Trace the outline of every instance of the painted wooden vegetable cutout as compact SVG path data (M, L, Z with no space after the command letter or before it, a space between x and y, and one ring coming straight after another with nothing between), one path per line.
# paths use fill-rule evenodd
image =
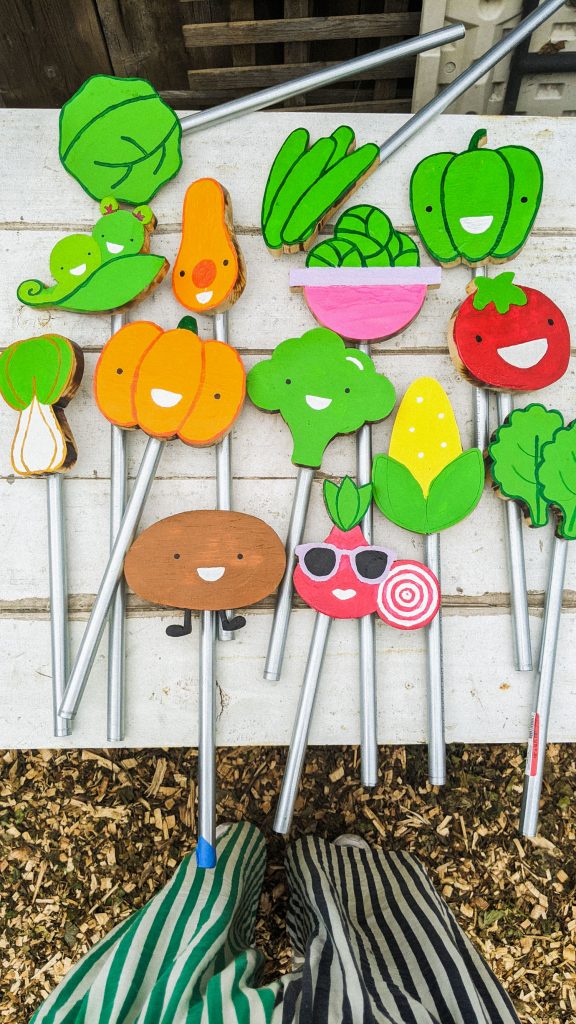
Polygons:
M82 378L84 363L83 353L74 343L58 335L45 335L12 343L0 356L0 393L9 406L19 412L18 422L11 448L11 461L15 472L22 476L39 475L67 470L75 463L77 455L74 439L63 410L78 388Z
M90 196L98 201L111 194L120 202L134 205L149 202L159 189L179 172L182 163L181 148L182 129L179 119L147 80L94 74L63 106L60 115L59 155L64 167Z
M355 150L355 133L349 126L340 126L329 136L321 138L311 145L309 133L305 128L295 129L286 139L275 158L267 182L263 199L261 219L264 241L271 251L289 253L307 249L313 244L319 229L330 216L379 164L379 146L368 142Z
M97 405L107 419L121 428L140 427L149 438L78 652L61 707L62 715L71 719L76 715L123 570L124 557L134 538L166 441L177 436L189 446L200 447L218 442L233 425L241 409L245 391L245 374L242 362L236 351L225 343L213 340L201 341L196 332L196 320L186 316L176 329L167 331L150 322L131 323L119 330L104 347L95 371L94 386Z
M565 317L556 304L540 291L514 283L514 272L504 272L493 278L477 277L467 287L468 297L456 310L449 324L449 347L455 366L472 382L495 390L514 391L531 391L547 387L561 378L567 369L570 355L570 333Z
M527 147L507 146L492 150L486 148L487 134L486 129L478 129L472 137L465 153L442 152L429 155L417 165L411 177L410 202L415 223L424 246L435 261L446 267L462 262L474 267L489 262L497 263L511 259L524 245L540 206L543 184L542 166L537 155Z
M222 342L212 340L202 341L196 333L196 321L186 316L176 329L166 331L151 322L134 322L127 325L111 338L102 351L95 370L94 383L96 403L105 417L118 426L126 428L139 427L150 436L161 439L177 437L192 446L213 445L229 430L240 411L245 394L245 374L243 364L236 350Z
M457 423L449 401L440 384L431 378L420 378L409 387L399 407L392 432L388 455L380 454L375 457L373 466L374 500L385 517L403 528L422 534L436 533L456 524L472 512L480 500L484 484L484 469L482 455L476 447L463 452Z
M373 467L374 500L385 517L403 528L426 535L426 561L429 569L440 579L440 547L439 532L459 522L472 512L480 500L484 484L484 466L482 453L476 448L463 451L456 419L447 396L438 382L431 378L420 378L410 385L399 407L392 432L388 455L380 454L375 457ZM427 672L429 736L428 741L428 772L431 785L443 785L446 780L446 767L443 706L444 696L441 618L440 614L431 622L427 637Z
M326 446L338 435L355 432L366 422L376 422L385 418L393 407L395 396L393 387L387 378L378 373L369 356L345 345L338 335L328 329L314 328L299 338L290 338L278 345L270 358L262 360L248 373L247 388L249 397L257 407L270 412L279 412L290 429L294 445L292 459L295 465L316 468L320 466Z
M360 618L375 612L388 624L403 630L414 630L428 625L440 611L440 587L437 578L426 566L410 561L397 561L391 549L369 545L360 526L372 499L372 485L357 486L348 476L338 485L330 480L324 482L324 499L333 527L325 542L298 545L296 549L298 563L294 572L294 584L299 595L317 614L281 791L274 824L274 831L284 835L289 831L304 761L317 688L332 619Z
M150 207L141 206L132 211L120 210L115 199L108 197L101 203L102 216L93 227L91 235L76 234L63 238L54 246L50 258L50 271L57 284L48 286L36 279L24 281L17 288L18 301L37 308L60 308L77 312L97 313L123 309L146 296L166 275L169 265L164 257L149 253L150 237L156 226L156 219Z
M358 618L375 612L386 621L393 619L396 628L411 630L428 624L439 610L440 596L437 581L425 566L405 561L397 562L393 551L367 543L360 524L372 499L372 484L358 488L348 476L338 485L331 481L324 482L324 499L333 527L325 542L299 545L296 550L298 561L294 574L295 589L305 602L315 610L333 618ZM414 603L414 583L428 581L426 602L422 606L420 598Z
M234 234L231 200L227 191L215 179L205 178L194 182L189 186L184 199L182 226L182 237L172 276L172 285L175 296L182 305L196 313L223 312L231 307L241 295L245 287L246 271L244 260Z
M319 242L308 252L305 269L290 271L290 287L303 289L304 298L315 319L323 326L336 331L344 338L354 341L376 341L391 337L405 328L417 315L422 307L428 287L440 284L441 272L438 268L420 268L420 255L415 242L408 236L395 230L388 216L376 207L364 204L349 208L340 217L335 226L333 238Z
M543 527L549 522L549 507L560 490L565 494L570 493L569 484L565 491L561 479L563 472L569 482L571 473L570 452L566 450L566 442L556 445L555 441L564 426L564 419L560 411L547 409L543 404L533 403L522 409L514 410L498 428L494 434L488 450L490 471L494 487L501 497L517 502L530 526Z
M225 611L228 607L251 606L271 594L282 577L285 566L285 556L282 543L274 530L261 520L246 514L219 510L185 512L164 519L145 530L132 546L125 560L126 579L134 591L146 600L165 606L185 609L184 626L170 626L166 632L171 636L182 636L191 632L191 610L201 612L199 731L199 811L197 861L200 868L213 868L216 862L215 839L215 643L216 612L221 617L226 629L238 629L246 624L241 615L228 623Z
M46 475L48 533L53 732L57 738L70 735L70 723L58 714L66 684L69 652L68 619L68 600L62 474L76 462L76 446L65 416L65 408L79 387L82 378L84 363L82 350L67 338L51 334L18 341L8 346L0 356L0 393L8 405L20 415L11 448L11 461L15 472L22 476Z

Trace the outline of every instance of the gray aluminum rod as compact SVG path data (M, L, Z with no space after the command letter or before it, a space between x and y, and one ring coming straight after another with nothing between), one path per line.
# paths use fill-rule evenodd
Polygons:
M378 780L377 707L375 640L375 623L373 614L358 619L360 656L359 669L360 691L361 760L361 781L363 786L369 788L376 787ZM372 477L372 429L370 424L364 424L356 434L357 472L357 482L359 486L370 484ZM373 530L372 501L362 522L363 533L368 544L372 544ZM358 350L369 356L371 348L366 341L358 344Z
M380 162L386 160L439 114L448 108L452 102L474 84L556 11L564 4L565 0L546 0L541 5L523 20L497 43L476 60L449 85L444 88L430 101L415 114L380 147Z
M109 617L108 653L107 706L107 741L112 742L121 742L125 735L125 636L126 592L124 579L121 578L117 587ZM121 427L111 424L110 481L110 550L112 550L123 517L127 496L127 434ZM111 316L111 336L115 334L128 322L128 315L124 313L116 313Z
M529 672L533 669L529 615L523 536L522 512L517 502L508 500L504 502L506 521L506 536L510 589L513 636L514 662L516 670ZM498 424L502 424L514 408L512 395L505 393L497 393Z
M216 811L215 688L215 659L216 613L212 611L200 611L200 661L199 684L199 726L198 749L198 840L196 852L197 865L201 868L213 868L216 863L215 836L216 830Z
M307 747L309 732L320 675L330 629L333 619L322 613L316 613L315 622L291 740L273 827L276 833L286 835L290 829Z
M426 628L427 640L427 700L428 722L428 775L430 784L440 786L446 783L446 760L444 714L443 643L442 645L442 614L441 609ZM441 580L440 534L436 533L425 536L425 560L429 569Z
M546 752L547 735L551 705L562 605L568 546L568 541L556 537L554 543L546 599L541 645L539 670L537 675L531 737L528 747L520 822L520 831L523 836L533 837L537 834L539 809Z
M278 590L265 664L264 679L276 682L280 679L291 612L293 589L293 575L296 564L295 548L301 543L309 504L311 488L315 470L308 467L299 467L285 549L286 553L286 570Z
M66 547L64 533L63 485L62 474L55 472L47 475L47 501L49 568L50 614L53 726L54 736L61 738L71 735L71 723L59 715L58 711L64 692L68 675L69 661L68 596Z
M340 64L250 94L206 110L186 114L180 117L183 133L192 132L217 125L255 111L261 110L297 95L306 93L343 79L348 78L399 59L459 40L465 35L465 28L460 22L395 44Z
M483 453L486 451L489 441L489 394L488 390L482 387L473 387L473 394L474 445ZM487 277L487 266L481 266L472 269L472 277L475 278L479 276Z
M231 510L232 504L231 434L230 430L216 446L216 474L217 510ZM228 344L228 312L214 314L214 337L218 340ZM233 631L223 629L220 621L217 622L217 634L219 641L225 642L233 640L235 635ZM229 619L233 616L233 611L228 609L226 613Z
M64 718L71 719L76 715L105 626L107 617L123 572L124 559L133 540L166 442L150 436L143 456L130 498L127 503L122 521L87 624L85 629L59 712Z

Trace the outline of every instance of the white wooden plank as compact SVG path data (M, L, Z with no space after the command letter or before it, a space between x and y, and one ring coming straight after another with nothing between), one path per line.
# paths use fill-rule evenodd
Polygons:
M501 652L509 650L509 619L503 614L445 616L446 731L448 742L522 742L527 739L531 704L531 678L513 671ZM250 614L246 629L233 644L218 645L217 661L218 699L217 741L220 745L285 744L289 741L313 620L311 611L295 612L285 672L277 685L262 681L261 675L271 615L263 612ZM188 639L167 638L164 629L173 618L128 619L128 689L127 746L194 746L197 741L197 620ZM104 744L106 711L104 640L69 741L52 740L46 723L50 720L49 622L17 619L2 622L3 659L10 667L0 702L0 747L70 746L97 747ZM421 743L426 737L426 710L423 680L424 638L422 634L400 634L379 623L377 629L377 663L379 678L378 738L381 743ZM334 625L322 677L310 736L313 744L346 744L359 742L356 631L354 622ZM549 737L553 742L574 741L573 715L567 713L576 703L576 684L572 654L576 640L576 614L564 614ZM72 623L73 644L79 641L81 623ZM531 619L534 636L538 636L541 620Z
M164 187L152 203L161 225L180 223L182 198L187 185L196 178L209 174L222 182L232 195L237 225L254 228L259 225L261 197L272 160L288 133L304 123L314 138L327 134L340 124L349 123L355 129L358 145L368 141L381 143L408 119L404 114L363 114L262 112L183 138L184 165L178 178ZM561 226L567 231L576 231L576 196L566 183L566 169L573 164L573 126L570 118L504 117L445 115L431 123L369 178L356 195L359 202L373 202L384 207L398 228L412 223L408 205L408 182L413 167L422 157L441 148L457 151L466 149L473 132L482 127L488 128L488 146L519 144L536 149L543 163L546 185L538 222L539 231ZM58 111L38 110L2 110L2 132L4 159L3 189L0 198L0 223L61 224L87 225L93 222L95 205L63 170L58 159Z

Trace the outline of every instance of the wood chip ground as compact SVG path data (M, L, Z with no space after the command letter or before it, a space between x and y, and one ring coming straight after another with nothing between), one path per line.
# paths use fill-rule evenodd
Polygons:
M315 832L330 838L351 831L386 849L409 849L419 856L463 927L509 991L525 1024L563 1024L576 1021L576 817L573 798L576 775L576 745L550 746L539 837L535 841L521 840L516 829L522 789L524 750L516 746L453 746L449 752L449 785L440 791L426 785L426 749L413 747L381 748L381 782L375 791L364 792L359 783L359 751L354 747L311 748L298 803L294 833ZM23 1024L72 964L118 922L146 902L170 877L181 857L194 847L196 752L182 749L157 750L7 751L0 754L0 1018L4 1024ZM245 818L259 824L266 833L270 852L255 941L267 956L266 978L289 969L292 958L285 931L286 893L283 865L284 842L271 833L273 814L285 759L285 748L224 748L218 751L219 822Z

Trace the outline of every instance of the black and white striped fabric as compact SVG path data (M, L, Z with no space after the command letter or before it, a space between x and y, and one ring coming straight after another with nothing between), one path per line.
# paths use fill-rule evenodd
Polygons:
M456 923L419 863L410 855L341 847L315 837L302 838L290 847L287 862L291 899L287 930L295 950L304 959L301 968L267 985L257 985L264 957L251 946L265 865L265 840L256 827L239 822L217 840L218 863L213 872L197 868L193 855L185 858L170 881L146 906L123 922L82 959L34 1015L31 1024L291 1024L499 1024L519 1024L506 993Z

